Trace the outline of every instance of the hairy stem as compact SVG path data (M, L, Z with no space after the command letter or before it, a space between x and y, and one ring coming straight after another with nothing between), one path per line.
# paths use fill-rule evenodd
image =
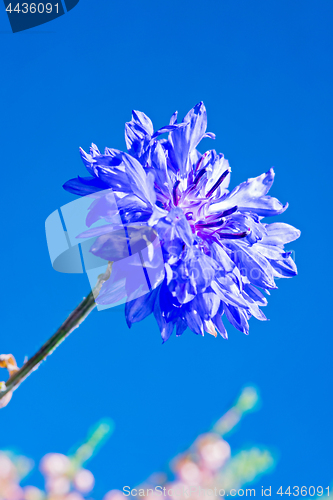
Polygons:
M33 356L17 371L8 379L5 385L5 390L0 391L0 400L6 396L10 391L14 391L31 373L37 369L40 363L46 359L46 357L53 353L56 348L61 344L70 333L80 325L96 306L95 299L98 295L104 282L108 280L111 274L112 264L113 263L109 262L106 272L98 277L97 283L93 290L89 293L69 316L51 338L47 340L34 356Z

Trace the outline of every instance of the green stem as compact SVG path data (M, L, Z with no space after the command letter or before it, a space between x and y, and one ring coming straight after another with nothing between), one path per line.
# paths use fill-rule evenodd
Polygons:
M48 355L52 354L57 347L69 336L71 332L79 326L92 311L96 306L95 299L98 295L104 282L108 280L110 276L113 263L109 262L106 272L98 277L97 283L93 290L89 293L69 316L52 337L39 349L37 353L33 356L16 372L10 377L6 383L6 390L0 392L0 400L11 391L16 390L21 383L34 371L36 370L41 362L45 360Z

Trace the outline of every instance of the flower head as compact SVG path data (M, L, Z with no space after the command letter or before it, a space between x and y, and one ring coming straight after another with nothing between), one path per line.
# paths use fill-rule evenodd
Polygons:
M247 334L249 330L248 321L252 315L259 320L267 319L259 307L266 305L267 301L262 292L276 288L275 278L290 277L298 274L290 253L284 250L285 244L299 237L300 232L289 224L263 222L263 218L280 214L287 209L278 200L267 195L274 179L273 169L255 178L249 179L229 192L230 170L228 161L213 149L201 154L196 148L203 137L215 138L214 134L206 132L208 115L202 101L187 113L182 122L177 123L177 113L171 116L170 124L154 132L152 121L142 112L133 111L132 120L125 125L125 135L128 152L106 148L103 155L93 143L89 154L81 150L82 159L90 175L70 180L64 185L65 189L80 196L91 195L111 189L116 202L116 211L124 227L151 243L151 234L157 235L163 258L163 278L145 294L138 297L127 292L126 317L129 326L153 313L159 326L163 340L167 340L175 328L178 337L188 327L197 334L203 335L205 331L216 336L217 332L227 339L223 316L239 330ZM119 238L106 227L98 229L98 237L89 251L103 259L112 260L120 247ZM88 226L100 218L108 222L115 211L107 194L93 203L87 219ZM102 304L108 304L112 280L104 284L97 301ZM159 138L168 132L168 139Z

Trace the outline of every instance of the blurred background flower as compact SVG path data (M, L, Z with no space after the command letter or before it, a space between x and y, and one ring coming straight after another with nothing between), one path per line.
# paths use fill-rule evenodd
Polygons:
M250 486L252 490L256 488L257 495L261 494L261 489L256 484L262 475L272 472L277 462L276 453L263 446L246 447L236 452L232 451L226 437L236 429L237 425L246 414L260 408L260 400L257 388L248 385L242 391L235 403L215 424L210 431L199 435L190 447L172 459L164 471L151 474L148 478L140 484L123 490L112 489L104 495L103 500L121 500L142 497L154 500L161 498L163 490L163 498L183 500L190 498L197 500L204 498L210 489L212 496L223 498L233 489L238 493L231 496L242 496L243 487ZM85 441L67 455L59 453L47 453L40 462L39 467L44 479L44 489L26 483L27 477L34 467L33 461L8 451L0 451L0 500L83 500L92 498L95 481L93 473L84 466L95 455L103 444L113 434L114 424L110 419L104 419L91 429ZM311 489L303 486L302 498L326 498L328 494L326 485Z
M81 500L93 490L95 482L92 472L83 466L91 459L103 444L112 434L114 426L112 421L105 418L90 430L86 440L67 455L59 453L47 453L40 462L39 469L44 478L45 485L43 490L32 485L21 486L21 483L34 467L34 463L26 457L18 456L11 452L5 451L0 452L0 500Z
M152 489L157 485L169 489L182 487L193 487L225 489L238 488L259 478L261 474L271 471L275 464L274 454L268 449L257 446L242 450L234 454L224 437L233 430L245 414L258 408L259 398L257 390L252 386L244 388L235 404L223 415L209 432L199 435L190 447L171 461L166 471L153 474L137 488ZM112 434L114 426L111 420L102 420L90 431L86 440L67 455L59 453L47 453L40 462L39 469L44 478L45 485L43 490L27 483L26 477L34 467L34 463L29 459L7 451L0 452L0 500L82 500L93 491L95 483L94 474L84 466ZM113 489L105 494L104 500L120 500L125 498L122 491ZM157 493L150 493L148 497L153 498Z

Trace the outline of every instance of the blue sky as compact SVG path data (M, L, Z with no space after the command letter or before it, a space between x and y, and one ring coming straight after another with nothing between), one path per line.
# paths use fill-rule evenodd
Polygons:
M266 314L271 320L264 324L252 319L248 338L229 326L229 340L198 337L189 332L162 345L158 330L152 317L128 331L121 309L95 312L17 392L10 405L0 413L1 431L0 448L13 447L38 461L46 451L67 452L101 417L112 417L116 424L115 434L90 465L97 481L96 498L100 498L107 489L137 484L191 442L197 434L209 428L248 381L258 385L264 402L261 412L250 415L230 441L235 450L247 442L268 445L279 451L280 461L274 474L260 481L264 486L301 485L327 486L332 478L332 368L331 287L332 85L332 3L327 0L308 1L274 0L139 1L81 0L71 12L47 24L22 33L12 34L4 8L0 11L2 151L2 212L4 219L1 250L2 304L1 353L14 353L20 365L26 355L30 356L53 332L88 291L87 276L58 274L50 266L43 225L50 212L75 199L60 186L68 179L85 172L77 148L88 149L90 143L124 149L124 123L130 119L132 108L148 113L157 128L165 124L176 109L181 117L194 105L203 99L208 111L208 129L218 135L214 143L207 139L201 145L224 153L233 168L231 186L274 167L277 175L271 194L291 206L281 218L302 230L302 238L289 246L294 252L300 275L292 280L278 280L279 290L272 292Z

